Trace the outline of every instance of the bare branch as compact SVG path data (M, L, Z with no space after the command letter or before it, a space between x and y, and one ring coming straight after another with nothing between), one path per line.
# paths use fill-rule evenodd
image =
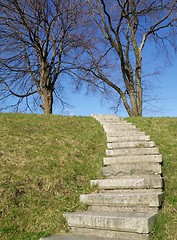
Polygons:
M0 17L0 30L2 30L2 34L0 36L0 65L2 68L0 74L3 78L6 86L6 90L16 97L25 98L32 96L35 92L34 98L35 106L39 100L38 106L42 105L45 113L52 113L53 99L55 87L58 86L57 82L61 81L60 75L66 73L68 68L68 62L72 65L77 54L77 49L81 48L83 51L84 42L84 38L79 28L83 17L83 2L79 0L72 1L68 0L57 1L59 0L48 0L42 1L38 0L34 1L28 0L24 2L23 0L16 0L14 1L9 0L5 1L0 1L1 12ZM28 109L31 107L27 98L25 102ZM37 89L33 90L35 85ZM83 39L82 43L79 39ZM18 103L22 103L21 99Z
M23 95L15 93L16 92L12 91L8 84L3 80L2 81L6 86L9 92L13 95L20 98L24 98L34 94L38 92L37 90L31 92L31 88L33 88L33 86L31 86L29 90L24 94Z

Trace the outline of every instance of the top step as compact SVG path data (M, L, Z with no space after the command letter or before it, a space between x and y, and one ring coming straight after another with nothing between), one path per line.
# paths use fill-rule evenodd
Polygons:
M125 123L127 121L125 121L121 118L117 116L113 115L90 115L98 121L102 123L108 123L113 122L117 123L118 122L123 123L121 122Z
M91 116L96 119L103 120L101 119L105 120L114 119L122 120L123 119L118 116L111 114L113 115L109 115L105 114L106 115L102 114L92 114Z

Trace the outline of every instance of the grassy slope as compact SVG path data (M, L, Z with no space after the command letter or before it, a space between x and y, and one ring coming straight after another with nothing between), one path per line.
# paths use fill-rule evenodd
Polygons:
M177 239L177 118L131 118L127 120L134 123L141 129L151 136L151 139L155 141L156 145L160 148L160 152L163 156L163 173L165 180L165 200L163 208L157 220L154 230L153 239L156 240L173 240Z
M42 236L52 233L68 231L61 213L67 211L72 211L81 208L78 204L78 198L81 193L90 191L89 180L99 176L99 172L104 154L105 150L105 137L99 124L93 118L30 115L14 114L0 114L0 122L1 126L0 133L0 180L1 186L0 191L1 197L0 199L2 224L0 236L0 239L7 240L35 240ZM177 215L177 118L132 118L127 120L134 123L141 129L147 132L159 147L162 154L164 162L163 171L165 178L166 185L165 190L165 202L163 210L159 217L154 229L153 240L172 240L177 239L177 231L176 227Z
M68 211L72 211L83 207L78 205L78 200L81 193L90 191L89 180L99 176L103 157L105 152L105 137L101 127L92 117L73 117L51 116L34 115L12 114L0 114L0 196L1 194L0 202L1 228L0 239L7 240L31 240L38 239L42 236L53 233L68 231L61 213Z

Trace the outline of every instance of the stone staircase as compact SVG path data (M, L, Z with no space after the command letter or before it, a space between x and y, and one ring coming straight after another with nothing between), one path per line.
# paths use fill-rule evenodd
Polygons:
M153 141L151 141L149 136L139 130L133 125L114 115L93 115L93 117L101 123L105 131L107 138L107 145L106 156L103 160L104 166L102 170L104 178L102 179L91 180L91 185L97 185L99 190L95 193L80 195L80 201L88 205L88 211L80 212L64 213L72 234L64 235L44 239L59 240L107 240L146 240L150 239L150 234L159 209L162 205L163 199L163 180L161 170L162 157L159 152Z

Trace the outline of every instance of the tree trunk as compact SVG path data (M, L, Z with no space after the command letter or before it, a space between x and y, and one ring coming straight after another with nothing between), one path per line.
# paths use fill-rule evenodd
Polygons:
M41 108L43 109L45 115L46 114L52 114L53 100L53 91L48 89L43 89L43 92L41 96L42 100L43 104L42 102Z
M142 106L143 102L142 98L143 94L142 91L141 78L138 78L136 84L136 95L137 109L137 116L142 116Z
M138 97L138 99L135 95L131 95L130 98L130 105L129 105L126 97L125 94L122 98L123 103L125 108L127 112L130 117L141 117L142 115L142 95L141 93Z

